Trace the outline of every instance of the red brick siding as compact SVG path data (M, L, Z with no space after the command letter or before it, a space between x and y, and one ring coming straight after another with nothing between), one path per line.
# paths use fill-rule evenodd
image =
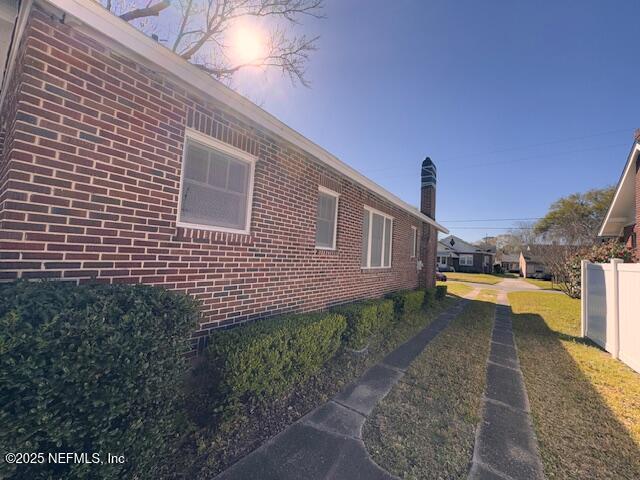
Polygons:
M636 221L634 225L625 227L623 234L623 241L628 248L633 248L634 237L635 235L635 253L636 261L640 262L640 159L637 159L635 167L635 207Z
M0 278L51 278L77 281L148 283L189 293L201 301L204 315L197 337L204 338L210 329L286 311L309 311L337 303L417 286L416 259L410 259L411 225L422 229L419 220L328 168L221 105L195 95L158 74L112 50L100 41L37 11L33 13L23 40L21 64L12 81L16 95L7 103L2 119L7 128L7 142L2 161L2 183L0 211ZM180 228L176 226L182 147L187 126L257 156L250 235L242 235ZM367 271L360 269L362 209L365 204L394 216L392 269ZM340 191L336 252L315 250L315 221L318 184ZM432 229L430 244L435 259L435 233Z

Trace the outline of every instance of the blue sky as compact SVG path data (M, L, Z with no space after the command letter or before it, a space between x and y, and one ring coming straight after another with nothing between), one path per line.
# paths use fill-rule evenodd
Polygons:
M567 194L616 183L632 141L634 128L640 127L638 115L640 101L637 29L640 1L558 1L536 2L514 1L352 1L326 0L326 20L307 19L302 28L308 34L320 34L319 50L312 55L307 73L313 87L291 87L288 80L270 74L267 81L256 81L257 74L245 74L237 86L280 119L405 200L416 205L419 201L419 166L424 156L429 155L438 166L437 217L456 234L469 240L506 232L515 222L493 220L541 217L554 199Z

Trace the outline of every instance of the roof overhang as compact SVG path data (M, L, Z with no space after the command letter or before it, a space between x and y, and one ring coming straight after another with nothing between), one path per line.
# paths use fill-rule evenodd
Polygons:
M175 81L188 85L203 94L229 107L256 124L305 152L314 160L331 168L371 191L424 222L433 226L439 231L447 234L449 230L411 205L366 177L327 151L288 126L249 100L226 86L159 43L148 37L131 25L108 11L97 2L86 0L34 0L39 4L52 6L64 12L83 24L111 39L122 47L160 68L172 76Z
M599 231L597 236L604 237L621 237L625 226L636 223L636 206L635 202L636 178L636 163L640 155L640 144L636 141L633 145L630 152L625 166L619 181L611 204Z

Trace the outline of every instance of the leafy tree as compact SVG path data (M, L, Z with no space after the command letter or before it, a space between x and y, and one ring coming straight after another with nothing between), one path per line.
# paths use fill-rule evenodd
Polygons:
M596 240L597 232L611 202L616 188L612 186L600 189L595 189L582 193L575 193L559 199L552 204L547 214L534 225L534 233L542 236L548 241L557 242L569 245L590 245Z
M146 33L157 35L172 51L218 79L228 80L239 71L251 67L274 68L289 76L293 82L308 86L305 69L310 53L315 50L318 37L310 38L304 35L296 35L291 28L305 16L320 18L324 0L97 0L106 8ZM231 38L234 28L248 19L263 19L268 31L263 38L252 38L251 55L234 59L231 51L233 39ZM162 27L157 20L160 15L166 16Z
M634 252L623 244L616 241L609 241L595 244L590 247L584 247L567 258L565 262L559 265L562 281L559 282L560 288L568 295L573 298L580 298L581 292L581 260L586 260L593 263L606 263L615 258L622 259L625 263L634 262Z

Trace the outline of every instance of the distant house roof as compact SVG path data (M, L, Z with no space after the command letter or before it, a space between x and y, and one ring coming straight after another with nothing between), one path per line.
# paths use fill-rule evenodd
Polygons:
M622 236L624 227L635 223L636 216L635 191L636 162L640 156L640 144L637 139L634 142L619 181L611 204L599 231L597 236L606 237L617 237Z
M446 246L446 247L459 254L488 253L486 254L495 255L495 247L488 245L474 245L463 240L453 235L449 235L438 242Z
M545 264L544 255L548 249L558 247L555 245L533 244L525 246L525 249L521 251L521 254L525 259L528 263L532 263Z
M519 255L513 254L503 254L501 258L501 262L512 263L518 263L520 258Z
M453 258L458 258L459 256L453 249L451 246L445 244L440 241L439 241L437 245L437 255L442 256L450 256Z

